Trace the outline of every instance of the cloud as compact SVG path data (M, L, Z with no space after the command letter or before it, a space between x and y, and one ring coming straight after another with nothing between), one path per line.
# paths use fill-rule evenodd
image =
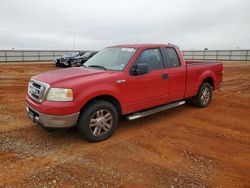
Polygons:
M250 1L246 0L212 0L208 1L192 0L177 0L173 1L161 0L128 0L124 1L118 0L74 0L70 1L62 0L10 0L1 2L0 21L0 48L47 49L73 49L73 38L75 38L75 47L78 49L99 49L110 45L122 43L166 43L170 42L178 45L183 49L202 49L206 47L210 49L229 49L238 47L243 48L249 48L250 40L249 34L250 32L250 14L249 10L250 6Z

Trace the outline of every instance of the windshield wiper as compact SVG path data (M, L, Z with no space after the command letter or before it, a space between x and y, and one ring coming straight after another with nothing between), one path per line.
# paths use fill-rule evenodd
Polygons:
M104 66L98 65L89 65L88 67L100 68L106 70L107 70Z

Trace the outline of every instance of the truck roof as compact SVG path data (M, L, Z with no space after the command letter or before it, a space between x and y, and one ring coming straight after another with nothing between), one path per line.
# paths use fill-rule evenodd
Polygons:
M151 48L160 47L176 47L176 45L170 44L123 44L122 45L118 45L110 46L111 47L129 48L144 48L153 47Z

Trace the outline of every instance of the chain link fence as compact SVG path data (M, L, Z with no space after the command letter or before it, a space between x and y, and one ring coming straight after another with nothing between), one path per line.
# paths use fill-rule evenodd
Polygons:
M185 59L190 60L215 60L234 61L250 61L250 50L203 50L199 51L182 51Z
M59 50L61 51L57 50L0 50L0 62L13 62L40 61L50 61L54 58L60 57L69 52L79 52L81 51Z
M60 50L8 50L0 50L0 61L1 63L8 62L16 62L37 61L50 61L54 58L60 57L66 53L69 52L78 52L80 51ZM250 61L250 50L212 50L188 51L184 50L186 51L182 51L185 59L190 60L215 60L234 61Z

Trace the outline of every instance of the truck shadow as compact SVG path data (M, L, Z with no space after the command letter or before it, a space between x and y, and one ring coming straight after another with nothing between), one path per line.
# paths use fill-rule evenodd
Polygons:
M134 129L138 129L145 128L152 126L152 124L155 124L167 122L169 117L174 117L178 118L179 115L180 117L182 113L184 113L190 109L194 108L193 106L186 104L185 105L178 107L166 110L147 116L134 120L128 120L126 116L124 116L120 117L119 124L117 129L115 133L119 138L119 133L128 132L133 132ZM78 139L82 139L79 135L77 131L77 127L71 127L73 128L62 129L58 129L48 134L52 135L65 136L72 136Z
M48 153L47 154L61 151L63 148L67 148L78 147L85 150L89 148L92 144L84 140L78 133L76 127L67 129L59 129L52 132L47 132L40 127L32 123L24 127L4 133L1 137L0 140L3 144L8 141L7 147L0 147L1 151L11 150L36 154L43 153ZM167 110L141 118L136 120L130 121L124 117L119 121L119 125L114 135L110 138L104 141L94 144L96 148L96 146L101 147L101 148L111 144L119 143L130 138L131 137L138 136L158 127L167 125L168 119L177 118L187 111L192 107L188 105L184 105L179 107Z
M134 120L131 121L129 120L124 117L120 120L118 130L118 132L121 132L140 128L144 128L152 126L152 124L156 124L163 123L168 121L168 118L176 116L177 118L183 113L185 113L185 111L191 108L194 108L190 105L186 104L185 105L178 107L162 111L151 115L147 116Z
M147 116L134 120L131 121L126 118L126 116L124 116L120 118L118 127L115 133L119 138L119 133L124 133L129 132L133 133L133 130L144 128L147 128L154 125L155 124L163 123L168 121L168 118L176 117L177 118L190 109L194 108L193 106L186 104L185 105L178 107L166 110ZM52 137L56 136L59 139L67 139L71 138L80 139L84 141L78 133L77 131L77 127L73 127L71 128L57 129L53 131L47 133L49 137L50 136ZM42 129L38 131L46 131L41 128L42 127L37 127L37 129ZM113 137L109 138L112 139L112 138Z

